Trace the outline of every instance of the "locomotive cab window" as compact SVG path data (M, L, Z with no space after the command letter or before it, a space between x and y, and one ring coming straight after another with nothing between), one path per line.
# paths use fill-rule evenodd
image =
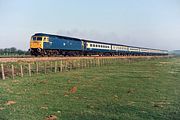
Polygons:
M35 41L36 39L36 37L32 37L32 40Z
M37 41L42 41L42 37L37 37Z

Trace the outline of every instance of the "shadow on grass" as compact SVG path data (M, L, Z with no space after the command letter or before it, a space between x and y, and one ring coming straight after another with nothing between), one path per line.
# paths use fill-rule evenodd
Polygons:
M180 119L180 115L179 112L167 112L163 111L163 113L160 109L161 109L160 107L159 110L156 109L158 108L154 108L154 110L151 108L144 108L136 106L124 105L122 105L111 103L110 104L106 104L102 106L93 108L94 109L90 108L86 111L70 113L68 115L66 114L70 119L77 120L125 120L123 119L132 120L178 120Z

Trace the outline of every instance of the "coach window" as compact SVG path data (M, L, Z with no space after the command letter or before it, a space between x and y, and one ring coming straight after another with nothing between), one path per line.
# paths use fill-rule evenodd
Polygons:
M95 44L93 44L93 47L95 47Z
M90 44L90 47L92 47L92 44Z
M95 46L98 47L98 45Z

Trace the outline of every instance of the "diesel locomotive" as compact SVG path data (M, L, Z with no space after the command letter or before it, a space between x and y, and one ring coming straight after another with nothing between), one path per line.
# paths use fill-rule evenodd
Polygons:
M116 55L129 56L141 56L139 55L146 56L157 56L168 55L168 51L166 50L155 49L139 47L125 45L109 43L93 41L91 40L80 39L71 37L63 36L48 34L40 33L36 33L31 37L30 44L30 51L31 55L38 56L55 56L59 55L66 56L85 56L89 55L89 56L93 55L106 56L112 56Z

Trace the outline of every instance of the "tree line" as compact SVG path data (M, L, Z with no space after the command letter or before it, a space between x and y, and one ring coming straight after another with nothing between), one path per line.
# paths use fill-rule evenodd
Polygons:
M10 47L12 48L8 48L0 49L0 55L6 55L4 56L9 55L27 55L30 53L27 51L18 49L14 47Z

